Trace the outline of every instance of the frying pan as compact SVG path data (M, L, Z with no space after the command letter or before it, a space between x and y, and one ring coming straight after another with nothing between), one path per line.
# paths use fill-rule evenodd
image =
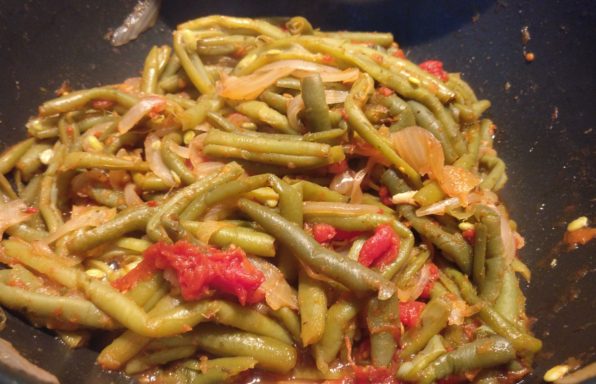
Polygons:
M479 0L407 1L375 0L281 1L164 0L157 25L132 43L119 48L112 48L103 37L109 29L118 26L134 4L134 0L113 0L108 2L85 0L40 1L0 0L0 141L6 146L25 136L24 123L42 101L53 96L53 91L66 79L75 89L113 83L138 74L150 45L170 43L170 31L182 20L215 13L254 17L304 14L316 26L326 29L342 29L392 31L412 61L440 58L448 70L461 72L481 97L493 101L488 115L498 124L496 148L508 165L509 182L502 195L526 240L521 256L531 267L533 274L532 284L526 288L528 313L536 319L533 332L544 341L544 347L535 364L535 372L523 382L540 382L545 370L572 357L588 364L595 360L596 321L594 243L569 251L561 242L566 223L581 215L586 215L594 222L596 129L595 87L596 53L596 3L592 1L545 1ZM0 334L34 363L54 373L64 383L125 383L131 380L118 374L102 372L94 362L96 353L93 348L70 351L50 334L33 328L11 315L7 327ZM520 29L527 25L532 37L526 47L537 57L533 63L524 62ZM33 382L20 374L5 369L0 372L0 382L21 383Z

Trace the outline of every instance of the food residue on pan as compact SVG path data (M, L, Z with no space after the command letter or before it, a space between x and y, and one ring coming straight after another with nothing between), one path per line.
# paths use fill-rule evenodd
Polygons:
M527 46L529 42L531 39L531 37L528 26L523 26L521 29L521 33L522 51L524 58L528 63L533 62L535 59L535 54L532 52L527 50Z
M590 227L588 225L588 218L585 216L581 216L574 220L568 224L567 229L564 235L564 241L570 248L575 248L579 245L584 245L596 237L596 228Z

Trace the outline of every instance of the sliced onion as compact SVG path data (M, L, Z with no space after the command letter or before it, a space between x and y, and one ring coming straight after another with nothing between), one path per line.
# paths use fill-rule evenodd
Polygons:
M351 193L354 180L354 171L349 169L345 171L336 175L332 180L329 187L332 190L342 194L343 195L347 195Z
M112 219L116 214L116 209L100 206L73 206L71 217L71 219L66 222L54 232L44 239L45 243L49 244L57 240L67 234L78 229L86 227L96 227Z
M460 200L454 197L452 198L448 198L421 208L417 209L415 213L418 217L429 215L444 215L447 209L454 208L460 206Z
M452 298L450 294L448 302L449 302L451 308L448 317L448 325L463 325L465 317L471 316L478 311L475 308L468 306L466 302L459 298L453 297Z
M189 159L193 168L196 169L198 165L206 161L206 158L203 153L204 140L207 134L203 133L198 135L192 139L189 145Z
M252 74L244 76L229 76L222 73L220 82L218 84L218 94L222 97L234 100L250 100L254 99L259 95L267 88L274 84L278 80L283 77L287 76L293 72L294 68L282 67L266 72L256 72Z
M160 96L149 96L141 100L128 110L122 117L118 124L118 131L122 134L126 133L131 129L148 113L153 109L157 107L163 107L166 103L166 99Z
M393 195L391 201L395 204L402 204L417 205L416 200L415 202L414 197L417 192L418 191L406 191L408 192L404 192Z
M345 102L346 99L349 93L349 92L345 91L335 90L325 90L325 100L327 104L336 104Z
M301 95L296 95L298 96L293 97L289 103L288 101L287 111L287 115L289 124L294 130L302 131L302 127L298 118L298 115L305 107L303 99Z
M303 214L335 214L343 216L352 216L369 214L374 213L379 213L379 207L373 205L363 204L356 204L337 202L323 202L307 201L303 203Z
M425 264L417 275L416 282L411 286L404 290L398 289L398 297L401 302L406 302L416 300L422 293L425 287L430 280L430 264Z
M151 170L159 177L169 186L174 186L176 183L173 177L171 172L164 163L162 158L160 148L161 142L155 134L151 133L146 137L144 144L146 160L148 163Z
M350 203L354 204L358 204L362 201L363 195L361 185L366 176L373 168L376 163L374 158L369 158L366 165L362 170L358 171L354 177L354 181L352 185L352 189L350 193Z
M0 203L0 239L5 230L14 225L19 224L29 219L35 212L27 212L28 205L22 200L18 199L19 200L13 200L6 203Z
M103 184L108 182L108 178L106 174L101 171L97 169L91 169L91 170L80 173L74 176L71 182L71 189L76 195L81 197L85 197L89 196L89 189L96 184Z
M357 68L349 68L339 72L320 72L320 75L323 82L336 82L351 83L357 80L359 76L360 72ZM297 77L302 77L311 74L308 72L296 71L292 74Z
M190 157L190 148L188 147L182 146L175 143L170 143L170 150L180 157L185 159L189 159Z
M142 0L137 2L131 13L126 17L121 26L118 27L111 35L110 41L113 46L120 46L125 44L132 40L136 39L140 34L154 25L158 17L161 0Z
M259 258L251 257L249 259L253 265L263 273L265 277L265 281L261 284L260 288L265 292L265 300L267 304L271 309L276 310L285 307L296 310L298 309L298 302L296 293L292 287L287 282L284 276L280 270L272 264Z
M479 184L480 180L477 176L465 169L453 166L446 166L443 149L440 143L429 131L417 126L412 126L391 134L393 145L399 155L421 175L427 175L432 179L437 181L445 193L452 197L458 197L463 204L467 204L467 197L469 192Z
M200 241L206 244L209 244L209 241L212 235L219 230L224 227L230 226L232 224L216 221L212 221L208 220L210 221L205 221L201 223L200 231L198 231L195 234Z
M281 68L289 68L293 71L301 71L309 73L313 73L314 72L322 74L323 73L341 73L342 71L335 67L320 64L303 60L295 59L289 60L282 60L273 62L265 65L259 68L255 73L268 72L266 71L277 70Z
M212 161L204 162L197 165L193 170L193 174L197 176L197 177L201 177L213 174L218 172L226 165L221 162Z
M206 211L203 217L203 220L208 221L216 221L221 220L230 209L234 209L228 204L224 203L220 203L212 206Z
M144 204L144 202L139 196L137 193L136 189L136 185L133 183L129 183L127 184L126 184L123 190L124 198L124 200L127 206L130 207L138 206Z

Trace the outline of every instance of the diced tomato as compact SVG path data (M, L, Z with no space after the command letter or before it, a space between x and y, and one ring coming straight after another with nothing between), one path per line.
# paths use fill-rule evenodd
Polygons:
M335 58L330 55L326 54L325 54L322 59L322 62L325 64L333 64L335 62Z
M390 369L386 367L376 367L372 365L361 366L357 365L352 366L354 373L354 383L357 384L397 384L401 382L395 378L395 373Z
M386 97L391 95L395 92L393 90L387 87L383 86L382 86L378 89L378 93Z
M158 202L154 200L150 200L146 202L147 205L151 207L156 207L158 204Z
M336 163L329 164L327 168L328 172L332 174L339 174L346 171L348 168L348 164L346 159Z
M430 293L434 285L434 283L439 277L439 270L437 266L433 263L429 263L429 280L425 286L420 296L422 298L427 299L430 297Z
M24 209L24 213L29 214L34 214L39 212L39 209L35 207L28 207Z
M98 100L94 100L90 103L93 109L104 110L109 109L113 107L115 103L113 101L109 100L101 99L96 99Z
M334 227L328 224L322 223L317 223L312 226L311 229L314 239L319 243L325 243L330 241L336 236L336 231Z
M410 302L399 303L400 320L404 327L409 328L414 327L417 323L419 319L421 313L425 307L425 303L417 301L410 301Z
M374 234L365 242L360 252L358 261L363 265L368 267L372 265L375 266L380 267L389 263L396 258L400 243L399 238L391 227L391 226L384 224L377 227Z
M475 229L467 229L462 232L462 235L467 242L471 244L473 244L475 240Z
M225 251L210 247L203 248L197 247L185 241L179 241L174 244L156 243L145 250L143 261L125 276L115 281L113 285L120 289L129 289L138 281L150 275L152 271L169 269L175 272L180 288L182 296L185 300L198 300L214 290L236 296L241 305L255 303L263 300L264 294L259 288L265 279L263 273L251 264L241 248L232 248Z
M379 190L379 196L382 203L388 206L392 206L395 205L391 199L392 197L387 187L383 186L381 186Z
M317 223L310 226L310 230L313 236L316 241L322 244L327 243L332 240L340 241L345 240L350 240L360 235L363 232L357 231L347 231L336 228L328 224L322 223Z
M373 60L379 64L382 64L383 62L383 56L379 54L373 54L372 57Z
M444 81L448 81L448 76L447 72L443 70L443 62L436 60L429 60L419 64L420 68Z
M234 57L240 59L247 55L248 49L247 51L246 47L240 47L237 47L233 53L233 55Z
M402 49L398 49L392 53L393 56L399 58L404 58L406 57L405 54Z
M347 113L344 108L341 108L339 111L341 115L343 120L346 121L348 121L349 118Z

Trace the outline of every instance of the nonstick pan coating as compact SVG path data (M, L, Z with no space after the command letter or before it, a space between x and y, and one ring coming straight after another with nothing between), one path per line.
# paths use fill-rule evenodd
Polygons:
M109 29L118 26L135 3L131 0L94 1L87 0L23 1L0 0L0 142L4 147L25 136L24 124L43 100L50 98L65 79L75 88L119 82L125 78L138 75L146 53L153 44L170 43L170 30L183 20L215 13L253 17L303 15L321 29L342 29L392 31L410 59L416 60L441 59L449 71L460 71L481 97L490 99L493 105L488 114L498 126L496 147L508 167L509 182L502 195L527 242L521 254L533 271L532 284L527 288L528 314L537 319L533 330L545 343L535 365L535 373L524 382L540 382L545 370L572 357L586 363L594 361L596 340L595 249L594 242L569 252L561 243L566 224L578 216L585 215L595 221L596 137L595 75L596 71L596 4L592 1L427 1L355 0L301 1L261 1L163 0L160 17L155 27L130 44L119 48L112 48L103 37ZM7 327L0 335L10 341L31 361L52 372L64 383L93 383L130 382L124 376L102 372L94 362L96 353L89 349L71 351L48 333L33 328L11 315ZM525 63L520 30L527 25L532 36L526 48L536 55L533 63ZM16 373L0 369L0 382L30 382Z

